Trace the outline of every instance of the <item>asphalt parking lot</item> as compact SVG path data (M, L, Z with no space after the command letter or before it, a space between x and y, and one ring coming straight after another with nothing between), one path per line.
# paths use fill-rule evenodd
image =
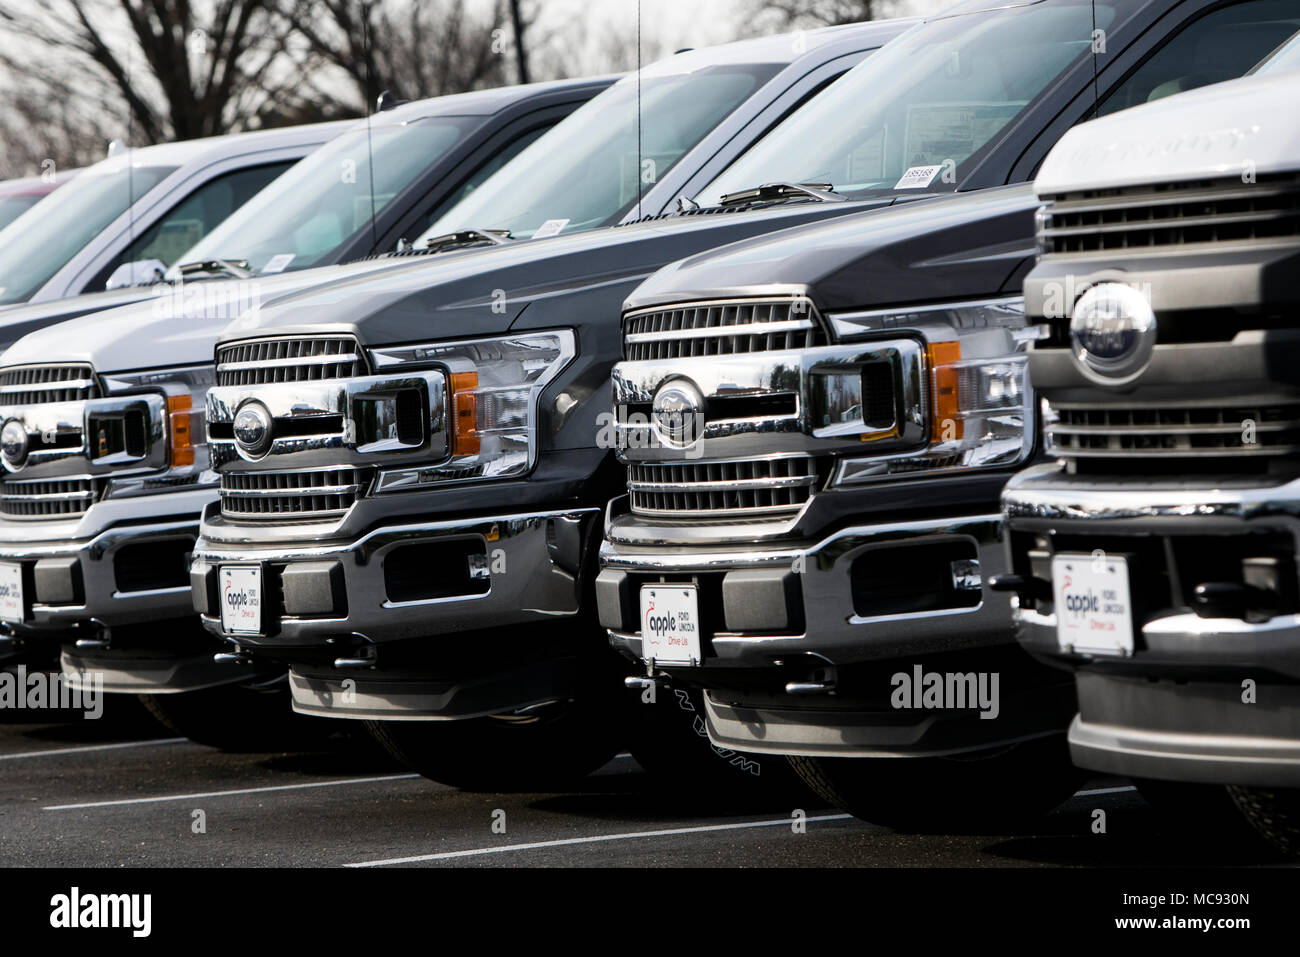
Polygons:
M614 867L691 866L1212 866L1256 863L1259 855L1199 833L1195 840L1150 809L1125 780L1094 779L1061 808L1017 833L902 834L846 817L809 796L798 809L807 817L803 834L791 826L796 808L788 798L738 801L692 792L689 786L666 790L626 755L618 757L571 792L550 794L466 794L412 775L380 754L354 744L316 753L227 754L173 737L128 701L114 709L112 700L100 721L32 712L0 728L0 866L193 867L241 866ZM1105 810L1106 834L1092 831L1097 809Z

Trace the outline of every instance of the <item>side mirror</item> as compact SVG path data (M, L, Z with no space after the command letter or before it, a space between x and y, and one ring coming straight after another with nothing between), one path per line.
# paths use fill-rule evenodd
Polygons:
M105 285L105 290L111 290L122 287L145 284L162 280L167 268L166 264L160 260L153 259L125 263L115 269L108 279Z

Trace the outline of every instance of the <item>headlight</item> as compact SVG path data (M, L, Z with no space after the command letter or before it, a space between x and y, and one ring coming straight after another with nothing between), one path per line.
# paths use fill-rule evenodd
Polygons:
M913 473L931 473L1017 465L1028 457L1034 446L1033 404L1024 352L1029 342L1042 336L1043 327L1026 327L1022 297L830 316L839 339L851 339L874 333L912 331L925 340L924 379L929 437L924 449L902 453L848 458L838 461L830 484L848 485Z
M435 465L387 471L380 475L375 491L380 492L436 483L519 477L529 472L537 456L537 411L539 396L576 354L574 333L569 329L490 338L433 343L372 351L376 370L438 366L445 370L447 381L448 459Z
M205 441L204 408L207 392L214 382L213 365L101 375L107 395L86 405L87 453L92 460L108 465L120 465L126 474L136 465L155 464L164 468L161 475L113 478L115 488L110 494L164 490L180 485L215 484L216 476L209 469ZM134 397L145 398L148 402L132 403Z

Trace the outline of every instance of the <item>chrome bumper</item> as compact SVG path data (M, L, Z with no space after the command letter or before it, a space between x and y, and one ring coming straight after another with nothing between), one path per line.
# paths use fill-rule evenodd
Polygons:
M1168 488L1118 488L1111 490L1069 487L1055 466L1044 466L1022 472L1011 480L1002 496L1008 532L1049 532L1077 537L1203 533L1242 535L1263 531L1289 534L1300 557L1300 480L1272 487ZM1190 611L1174 611L1145 621L1135 632L1135 649L1131 658L1116 660L1064 651L1057 642L1056 615L1023 606L1013 601L1018 640L1031 654L1074 669L1099 662L1110 672L1155 671L1173 675L1183 669L1202 673L1211 668L1233 673L1265 670L1300 682L1300 614L1282 614L1263 621L1201 616Z
M851 526L810 544L781 542L754 546L631 546L606 540L601 546L597 594L600 619L615 648L634 658L641 659L638 594L641 581L687 581L702 575L721 576L718 596L724 627L706 638L701 667L680 669L688 676L714 668L768 668L784 656L814 652L836 665L1009 643L1012 639L1009 602L1005 596L988 591L982 582L1002 568L1001 517L985 515ZM871 549L946 540L965 541L973 545L978 560L965 584L981 591L976 605L882 616L854 607L850 571L855 561Z
M123 547L182 539L193 542L199 530L198 514L186 517L113 526L85 540L0 541L0 562L23 565L25 591L29 590L23 621L4 625L19 635L67 631L83 623L108 629L147 622L192 616L193 610L188 585L132 591L120 590L116 576L116 560Z
M1058 645L1055 615L1046 609L1023 607L1015 602L1018 640L1034 656L1075 672L1080 711L1069 731L1072 758L1082 767L1116 774L1203 783L1300 787L1300 614L1277 614L1265 620L1203 616L1186 609L1158 613L1134 629L1134 652L1126 657L1079 654ZM1300 480L1269 487L1102 487L1070 484L1054 465L1022 472L1009 483L1002 498L1009 534L1070 535L1072 546L1086 549L1090 538L1112 542L1118 537L1200 534L1230 537L1266 532L1290 538L1300 556Z
M360 637L370 643L453 634L463 631L517 625L575 615L580 609L582 567L599 509L574 509L382 526L353 541L316 545L261 543L256 545L224 543L208 539L206 524L195 549L191 572L194 604L209 631L252 649L283 650L321 646L332 639ZM389 594L385 565L402 559L395 551L411 544L471 548L484 558L470 572L473 592L438 597L395 600ZM266 594L260 635L232 635L223 631L215 584L219 566L229 563L258 564L282 583L280 607L270 607Z

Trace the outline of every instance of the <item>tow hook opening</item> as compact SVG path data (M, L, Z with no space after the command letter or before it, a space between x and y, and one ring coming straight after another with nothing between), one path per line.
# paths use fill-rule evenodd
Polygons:
M835 694L838 683L838 667L829 659L819 654L809 652L774 660L773 664L780 670L780 675L784 680L784 690L786 694L798 696L810 696Z

